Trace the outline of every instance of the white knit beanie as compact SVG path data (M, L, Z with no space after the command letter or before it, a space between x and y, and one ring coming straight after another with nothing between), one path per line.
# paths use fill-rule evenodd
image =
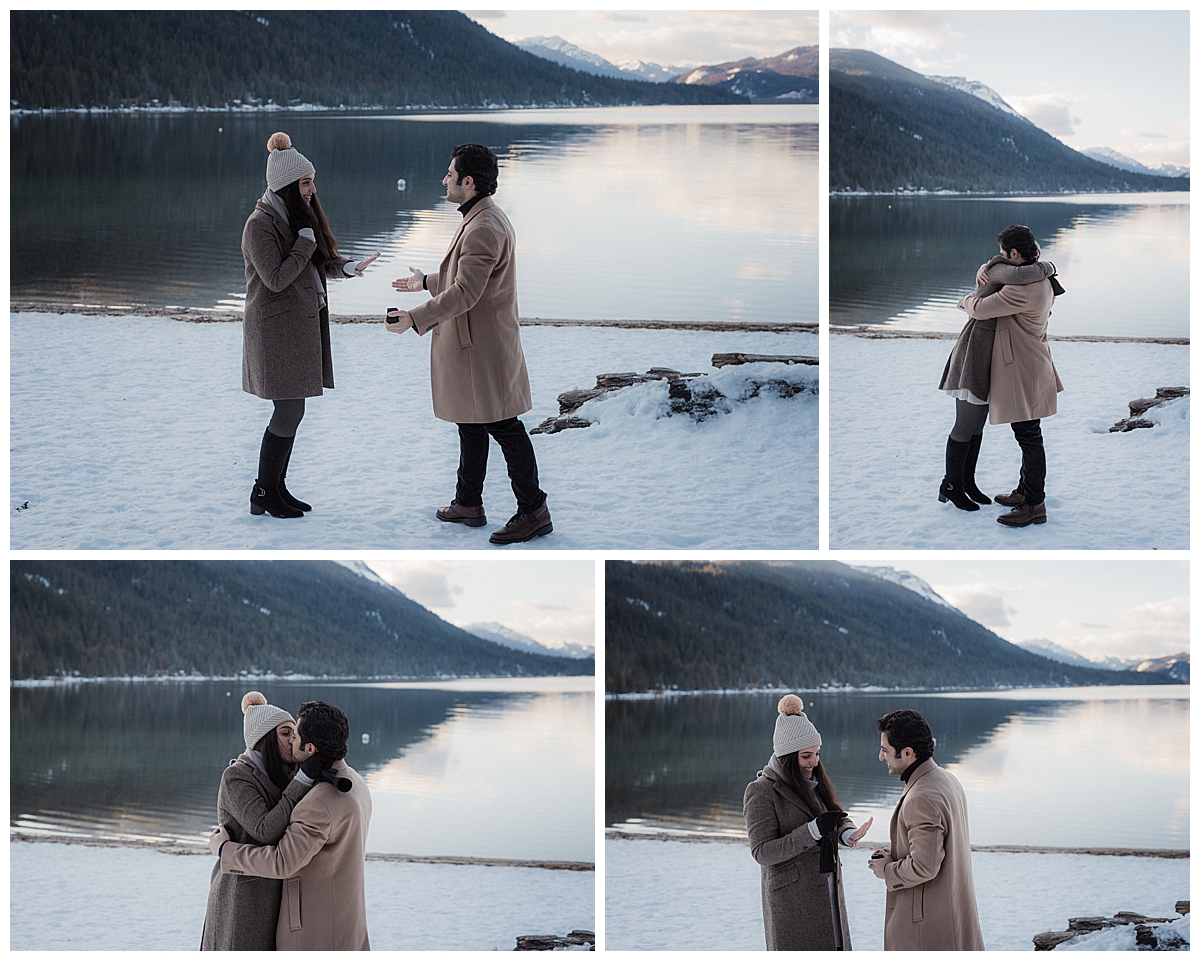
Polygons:
M774 737L774 755L781 758L789 754L815 747L819 747L822 743L821 735L803 712L804 705L801 698L793 694L788 694L781 699L778 706L779 715L776 722Z
M308 176L315 176L315 169L309 160L291 146L290 136L283 132L273 133L266 144L269 154L266 166L266 176L268 187L272 192L277 192L287 185Z
M295 719L289 713L278 707L268 704L264 695L256 691L250 691L243 697L241 705L244 716L244 736L247 750L252 750L263 736L281 724L287 722L295 723Z

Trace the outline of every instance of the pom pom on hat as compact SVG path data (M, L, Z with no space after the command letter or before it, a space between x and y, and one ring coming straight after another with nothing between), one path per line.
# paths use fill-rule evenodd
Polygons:
M272 134L267 143L267 147L268 151L289 149L292 144L289 135L284 132L277 132Z
M782 715L798 715L802 713L804 708L804 704L801 698L794 694L788 694L781 699L778 705L778 713Z
M244 696L241 702L241 709L244 715L249 707L256 705L265 705L269 702L262 693L255 691L251 691Z

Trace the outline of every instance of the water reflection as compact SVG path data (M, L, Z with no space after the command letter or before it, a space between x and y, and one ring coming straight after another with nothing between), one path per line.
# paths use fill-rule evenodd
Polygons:
M966 317L954 304L973 287L974 269L998 251L994 236L1009 223L1026 223L1038 238L1045 256L1057 265L1068 295L1057 301L1050 324L1051 335L1099 334L1108 336L1183 337L1189 336L1189 210L1187 193L1114 198L1038 198L1012 199L864 197L834 199L830 204L830 314L832 323L894 326L901 329L958 331Z
M414 265L435 269L460 218L440 187L452 146L469 140L487 142L501 156L501 202L518 227L522 315L552 318L815 322L817 318L817 130L814 112L801 107L766 110L749 107L715 113L662 110L583 111L568 122L558 112L437 118L437 123L374 115L231 115L19 117L11 121L11 298L95 303L238 307L245 297L240 232L263 187L264 143L282 125L316 166L319 193L346 253L384 252L366 279L337 284L331 296L335 314L379 314L396 299L387 283Z
M903 785L879 763L875 719L897 707L913 707L926 715L937 738L937 762L953 770L967 789L971 806L972 840L978 844L1102 845L1155 848L1188 846L1188 712L1187 687L1168 692L1124 689L1123 699L1076 700L1066 691L1056 701L1012 691L1011 697L897 695L805 695L807 713L823 734L822 757L845 805L862 820L875 816L872 838L886 837L887 822ZM770 758L777 696L743 696L697 696L649 701L611 701L606 704L606 823L742 834L741 803L745 785Z
M344 708L352 726L347 760L369 781L375 805L368 850L383 852L591 861L594 838L594 694L571 679L557 691L508 691L309 683L253 682L268 698L294 714L303 700L325 699ZM10 822L24 830L196 840L214 823L217 788L227 762L244 750L239 703L246 684L208 683L99 684L11 690Z

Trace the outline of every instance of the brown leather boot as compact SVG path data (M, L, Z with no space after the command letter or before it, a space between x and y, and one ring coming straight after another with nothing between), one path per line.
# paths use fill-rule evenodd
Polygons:
M1010 508L1019 506L1025 503L1025 497L1018 490L1014 489L1010 494L999 494L994 497L995 502Z
M1047 520L1046 510L1044 501L1036 505L1029 504L1024 502L1014 508L1010 511L997 517L999 523L1012 527L1023 527L1032 524L1044 524Z
M466 506L458 504L457 500L452 500L451 504L436 511L437 518L442 521L460 523L470 527L484 526L487 522L483 506Z
M489 539L492 544L507 544L523 542L552 532L553 526L547 504L545 502L533 513L516 513L505 526L492 533Z

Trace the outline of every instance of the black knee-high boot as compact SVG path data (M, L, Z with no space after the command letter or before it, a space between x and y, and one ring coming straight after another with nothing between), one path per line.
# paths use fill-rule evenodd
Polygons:
M948 438L946 452L946 473L939 490L938 500L944 504L948 499L958 508L967 511L979 511L979 506L968 497L963 488L963 479L967 455L971 442L956 441L952 438Z
M978 488L975 481L975 471L982 440L982 433L971 436L965 462L963 478L963 489L967 496L977 503L985 505L992 503L992 499Z
M303 517L303 511L288 505L280 494L279 483L293 439L278 437L267 429L264 433L260 449L259 472L250 496L250 513L256 515L268 513L277 518Z
M311 505L297 498L289 492L285 484L286 477L295 437L283 438L288 443L282 472L279 478L279 492L284 502L294 509L304 512L312 511Z

